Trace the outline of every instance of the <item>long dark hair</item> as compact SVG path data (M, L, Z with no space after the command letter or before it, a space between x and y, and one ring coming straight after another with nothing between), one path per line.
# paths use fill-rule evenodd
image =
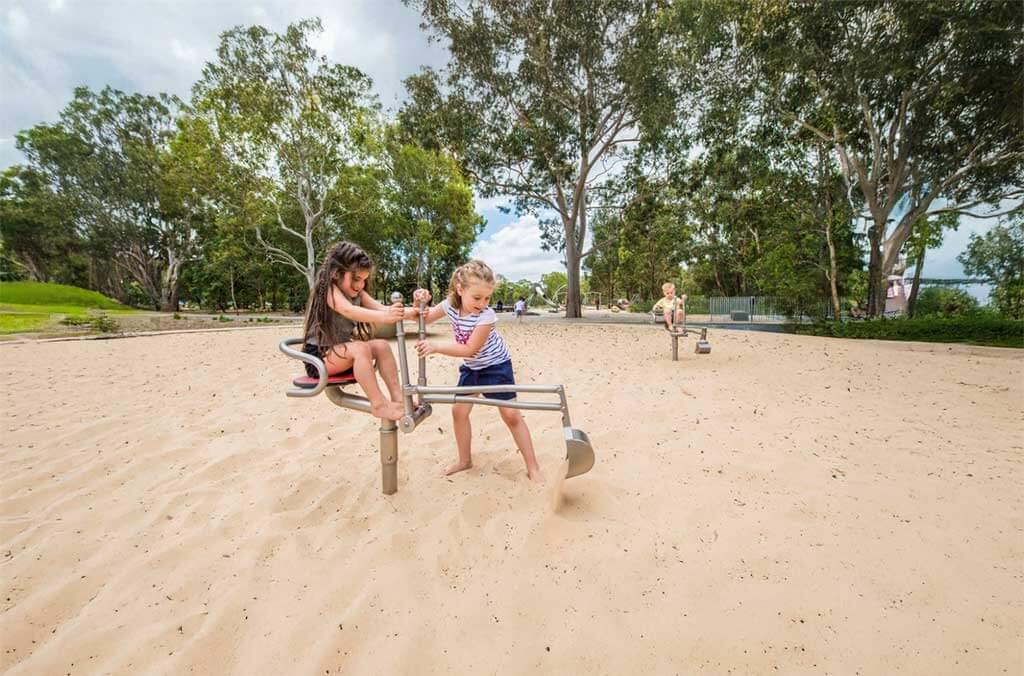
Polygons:
M328 295L333 287L339 288L345 272L372 271L373 265L371 260L364 250L351 242L343 241L333 247L326 255L319 269L308 299L305 321L305 335L315 337L318 345L322 347L337 345L339 339L334 334L333 310L328 303ZM371 336L371 325L356 321L354 334L357 340L368 340Z

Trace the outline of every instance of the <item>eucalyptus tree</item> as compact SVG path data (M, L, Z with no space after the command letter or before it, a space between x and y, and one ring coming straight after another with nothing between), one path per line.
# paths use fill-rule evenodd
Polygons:
M967 248L958 258L968 274L983 276L991 281L993 287L990 295L995 305L1002 314L1018 319L1024 318L1024 212L1018 211L1005 222L994 227L982 236L972 234Z
M138 284L145 296L160 310L176 310L179 277L194 248L194 223L183 193L168 182L168 168L175 162L170 144L177 132L176 121L184 105L175 97L163 94L156 96L127 93L108 87L97 93L80 86L55 125L42 124L18 134L17 145L27 157L32 168L44 176L81 233L99 256L109 259L119 271Z
M658 119L651 111L663 110L672 90L658 85L664 55L657 47L656 14L661 1L598 0L582 3L571 0L467 0L463 3L428 0L403 0L421 12L426 26L437 39L446 41L451 58L443 73L427 70L406 80L411 96L401 115L402 123L417 130L420 138L456 152L484 196L511 195L519 212L539 213L547 242L564 253L568 280L566 317L580 316L580 263L587 255L588 215L614 167L628 157L643 127Z
M793 2L789 0L755 0L731 3L737 71L748 74L766 111L807 130L834 149L852 203L862 208L869 226L869 311L874 317L884 308L884 277L894 269L901 251L925 216L943 213L968 213L985 218L1000 215L998 211L982 211L982 206L1024 196L1024 126L1019 105L1024 96L1024 17L1017 0L957 0L950 2L851 0L844 2Z
M273 218L273 234L257 219L253 223L257 241L272 262L290 266L302 274L311 288L318 263L317 249L327 240L346 235L341 219L352 212L338 214L338 195L346 189L340 182L348 169L367 160L371 138L377 123L377 103L371 92L371 79L354 67L331 63L311 45L311 38L323 29L318 18L293 23L280 35L260 26L238 27L222 33L215 60L207 64L193 90L194 109L208 121L215 149L221 152L244 189L243 199L262 203Z
M957 230L959 223L959 219L955 213L944 213L930 218L924 216L925 222L916 224L911 235L905 246L907 257L915 268L910 291L907 298L907 314L909 318L915 316L916 308L927 250L941 247L944 239L944 231L948 229Z
M384 156L387 210L389 227L385 229L387 250L381 257L391 259L391 265L401 271L406 285L433 287L434 291L443 291L454 268L467 258L472 246L485 224L484 220L475 210L472 188L455 159L442 150L425 148L415 143L402 143L398 134L389 132Z
M74 222L44 176L30 167L12 166L0 173L0 262L5 267L0 272L0 279L5 280L26 278L33 281L85 285L83 275L85 242L74 226Z

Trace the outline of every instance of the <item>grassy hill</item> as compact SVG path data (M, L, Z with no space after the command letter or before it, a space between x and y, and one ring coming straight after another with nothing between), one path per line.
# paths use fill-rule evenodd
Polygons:
M58 306L70 306L108 310L124 310L129 308L97 292L73 286L49 283L29 282L0 282L0 304L7 305Z
M2 282L0 286L0 334L46 331L60 327L63 320L86 320L100 312L118 314L130 313L135 311L99 293L77 287L58 284L31 282Z

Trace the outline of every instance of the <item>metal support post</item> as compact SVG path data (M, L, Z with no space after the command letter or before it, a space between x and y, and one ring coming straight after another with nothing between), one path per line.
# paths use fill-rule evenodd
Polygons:
M396 494L398 487L397 465L398 455L397 430L395 421L381 420L380 433L380 455L382 475L382 492L386 495Z

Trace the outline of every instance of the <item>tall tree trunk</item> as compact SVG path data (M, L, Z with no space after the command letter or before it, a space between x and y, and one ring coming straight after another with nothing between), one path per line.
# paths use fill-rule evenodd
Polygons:
M868 304L867 313L869 317L876 318L884 313L886 286L882 277L882 265L880 245L879 229L877 225L873 225L868 229L869 251L868 282Z
M580 285L581 249L583 242L576 242L576 232L585 233L586 223L585 199L581 202L577 217L580 219L581 228L578 232L574 223L563 221L566 231L565 249L567 272L567 289L565 318L581 318L580 304Z
M235 311L236 316L239 310L238 305L236 300L235 285L235 280L234 271L232 267L229 271L229 283L232 305Z
M166 312L176 312L179 308L179 280L183 261L172 248L167 250L167 266L160 272L160 287L158 291L158 310Z
M174 259L172 263L168 265L161 275L161 287L159 293L159 310L166 312L176 312L179 308L179 296L178 292L181 261Z
M580 260L576 251L567 247L566 252L567 276L566 318L579 318L581 315L579 304L580 300Z
M908 298L907 307L907 314L908 318L912 318L915 313L915 308L919 290L920 281L922 274L926 250L923 246L915 264L915 271L910 294Z
M841 312L837 283L838 270L836 250L835 244L831 235L831 223L830 219L826 218L824 226L829 254L829 270L828 279L830 287L831 301L834 320L839 320Z

